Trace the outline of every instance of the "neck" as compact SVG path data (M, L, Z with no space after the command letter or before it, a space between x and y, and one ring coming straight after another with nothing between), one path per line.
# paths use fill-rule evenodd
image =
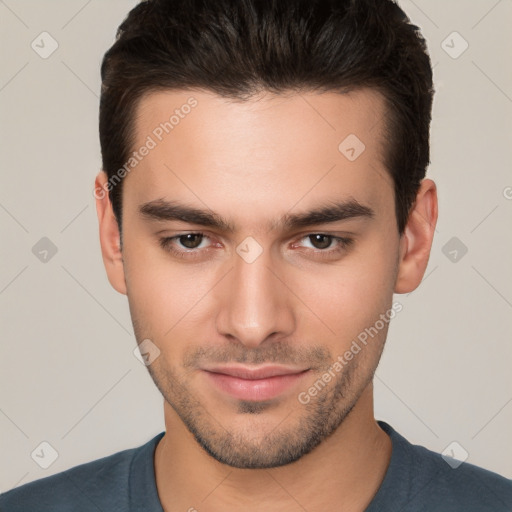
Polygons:
M165 413L166 433L157 446L154 461L158 493L165 512L204 510L232 512L242 509L250 512L263 510L284 512L300 510L332 510L361 511L368 506L383 480L391 455L391 442L388 436L377 424L373 415L373 388L371 383L365 390L352 410L337 430L313 450L292 464L269 469L238 469L220 463L203 450L169 405L165 403Z

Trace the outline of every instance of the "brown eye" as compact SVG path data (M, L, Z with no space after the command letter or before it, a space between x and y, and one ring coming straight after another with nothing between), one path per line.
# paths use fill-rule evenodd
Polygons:
M354 238L342 237L332 235L324 233L311 233L301 238L302 243L301 245L307 249L306 253L316 258L337 258L345 255L350 248L354 243Z
M160 246L166 251L179 256L193 257L204 249L207 249L203 243L208 241L209 237L202 233L198 232L192 233L184 233L180 235L176 235L171 237L166 237L159 240Z
M194 249L198 247L203 239L203 235L199 233L188 233L177 237L179 241L185 248L190 249Z
M309 235L309 239L310 239L314 247L318 249L325 249L329 248L333 240L333 237L329 235L321 234L312 234L314 235Z

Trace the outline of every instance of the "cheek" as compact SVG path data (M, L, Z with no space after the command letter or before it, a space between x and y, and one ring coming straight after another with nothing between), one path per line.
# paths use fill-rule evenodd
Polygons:
M367 256L354 257L338 267L326 269L321 275L317 275L302 280L303 297L307 297L304 301L335 334L330 333L337 343L347 344L366 328L374 324L381 314L385 314L391 306L393 293L394 271L395 266L393 258L380 255L376 252L369 251Z
M127 237L125 248L124 265L130 311L135 322L139 327L139 336L151 338L165 346L177 338L184 339L184 334L199 336L200 327L207 329L207 320L202 312L208 303L208 295L218 279L217 273L205 266L190 265L172 261L158 245L134 243ZM177 342L170 343L177 348Z

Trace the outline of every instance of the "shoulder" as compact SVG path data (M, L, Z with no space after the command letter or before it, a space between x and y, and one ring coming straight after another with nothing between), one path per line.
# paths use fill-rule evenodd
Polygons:
M447 510L484 511L512 511L512 481L498 474L466 462L457 465L456 461L452 459L444 459L442 455L417 445L410 445L416 462L413 467L415 468L415 476L424 487L423 496L431 495L431 499L444 505Z
M394 451L388 472L392 472L394 477L406 483L406 487L401 489L411 506L410 510L464 511L469 512L475 511L510 512L512 508L512 481L495 473L466 462L460 464L453 459L445 458L440 454L421 446L412 444L386 424L379 422L380 426L391 436Z
M0 512L6 512L51 512L103 510L115 511L128 510L130 477L131 467L135 459L143 452L155 447L162 434L160 434L144 445L121 451L105 457L83 464L74 467L64 471L20 486L0 495Z
M117 496L126 496L127 493L122 490L128 486L128 477L130 464L136 449L129 449L94 461L79 465L65 471L20 486L0 495L0 511L7 512L29 511L33 510L57 512L71 510L81 511L92 510L96 507L100 510L116 510L110 507L109 499L112 494L105 492L107 488L115 487Z

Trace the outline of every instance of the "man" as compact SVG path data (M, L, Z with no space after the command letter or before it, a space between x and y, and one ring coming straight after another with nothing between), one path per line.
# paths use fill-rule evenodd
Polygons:
M166 431L145 444L14 489L0 497L2 511L271 511L321 510L368 511L512 511L512 481L467 463L453 469L437 454L408 442L389 425L374 420L372 379L382 352L390 320L401 310L392 293L409 293L419 285L426 269L437 219L437 199L435 182L424 178L429 159L429 128L433 93L431 65L422 36L391 0L205 0L201 1L151 0L135 7L121 26L116 41L103 60L100 123L103 169L96 178L95 189L103 258L110 284L128 297L136 337L151 375L163 396Z

